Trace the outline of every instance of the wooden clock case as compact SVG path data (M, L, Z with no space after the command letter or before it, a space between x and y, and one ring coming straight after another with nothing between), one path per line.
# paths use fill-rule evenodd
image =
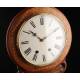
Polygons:
M66 64L65 60L66 56L67 55L70 48L72 38L71 33L70 25L68 21L64 15L59 10L55 8L47 8L44 7L40 8L28 8L28 9L26 8L20 12L15 16L11 22L7 31L6 38L6 46L8 53L10 57L13 61L19 68L20 72L64 72L66 68ZM55 59L55 62L50 64L50 65L45 66L41 67L35 66L31 64L26 61L25 60L21 55L17 44L17 35L18 31L20 28L23 22L28 20L32 17L41 13L49 13L56 16L62 21L64 25L64 29L66 33L66 40L64 50L63 49L62 53L56 61Z

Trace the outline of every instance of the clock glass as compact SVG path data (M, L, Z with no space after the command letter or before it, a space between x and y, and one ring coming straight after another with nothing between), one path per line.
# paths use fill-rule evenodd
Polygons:
M17 41L18 47L23 58L28 62L36 66L45 66L50 64L54 62L61 54L65 46L66 35L65 32L64 25L61 20L57 17L51 14L46 13L42 13L40 14L39 14L30 18L30 19L25 21L21 26L18 32L17 37Z

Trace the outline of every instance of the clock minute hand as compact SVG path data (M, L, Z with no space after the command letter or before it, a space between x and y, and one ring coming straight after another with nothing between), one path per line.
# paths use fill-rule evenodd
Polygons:
M41 40L41 38L37 36L37 34L31 31L29 32L32 33L33 36L37 37L37 40L38 38L40 42Z
M57 31L59 28L57 28L53 30L50 34L43 38L43 40L47 39L47 38Z

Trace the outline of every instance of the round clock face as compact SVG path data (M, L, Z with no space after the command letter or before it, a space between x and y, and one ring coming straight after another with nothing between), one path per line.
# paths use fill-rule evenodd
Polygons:
M18 47L23 58L28 62L34 65L39 66L44 66L48 65L52 63L60 56L63 49L64 49L66 37L65 33L64 26L60 19L53 15L51 14L44 13L34 16L27 21L24 22L21 26L21 27L18 32L17 37L17 41Z

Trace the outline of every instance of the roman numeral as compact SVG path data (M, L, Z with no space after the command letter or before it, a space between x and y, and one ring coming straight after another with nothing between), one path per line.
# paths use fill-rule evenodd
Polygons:
M31 53L31 48L29 48L23 52L27 55L29 55L30 51Z
M28 44L30 42L28 41L23 41L25 42L21 42L21 44Z
M25 33L30 34L30 32L22 31Z
M59 36L57 37L55 38L57 39L61 39L63 37Z
M37 58L37 54L39 53L35 53L32 60L35 61L36 61Z
M36 27L33 21L30 21L30 24L35 28Z
M44 20L42 16L41 16L40 20L40 24L43 25L44 25Z
M43 59L43 63L44 61L45 63L46 59L45 55L42 55Z
M55 47L56 49L60 49L60 46L56 44Z
M51 53L52 56L54 56L54 53Z
M56 32L59 28L58 26L56 29L55 28L53 32Z

